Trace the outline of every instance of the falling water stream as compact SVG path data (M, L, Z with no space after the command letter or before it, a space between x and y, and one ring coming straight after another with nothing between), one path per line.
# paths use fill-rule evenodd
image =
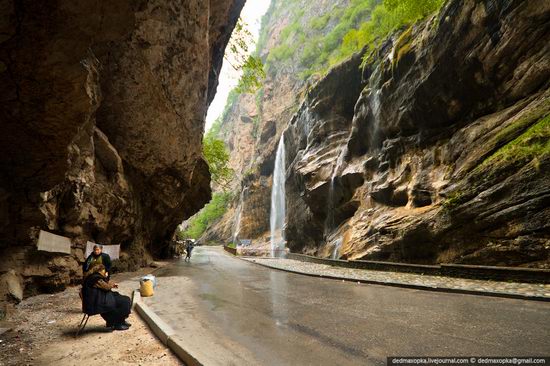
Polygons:
M368 83L372 86L370 95L369 106L371 111L372 118L370 130L371 129L370 137L369 141L371 149L376 148L380 138L379 134L380 132L380 126L381 94L381 90L379 86L382 75L380 65L375 70Z
M330 181L328 198L327 205L327 216L325 222L324 235L325 233L325 240L328 241L329 233L334 229L335 223L334 214L335 208L334 199L335 183L336 177L340 171L347 151L347 145L340 152L337 160L333 168ZM341 238L337 240L332 253L332 258L335 259L338 257L340 247L342 243L342 239Z
M284 139L282 134L277 149L274 168L271 198L270 225L271 236L270 239L272 257L279 256L279 254L283 252L285 247L284 229L285 213L285 152Z
M339 252L343 242L343 238L341 237L335 241L335 243L332 254L331 258L334 259L338 259L339 256Z
M340 172L345 156L347 153L347 145L339 153L336 163L334 164L331 176L327 201L327 214L324 227L324 232L325 242L328 243L330 234L335 228L335 184L336 178ZM370 146L375 147L379 138L379 117L381 105L381 91L378 86L382 76L381 68L378 66L371 77L369 84L373 86L370 96L369 106L371 110L372 120L370 139ZM344 239L341 237L334 241L334 245L332 251L331 259L337 259Z

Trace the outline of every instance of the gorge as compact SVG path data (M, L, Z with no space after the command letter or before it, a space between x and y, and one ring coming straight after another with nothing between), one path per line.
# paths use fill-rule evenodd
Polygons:
M266 75L257 91L231 91L224 113L209 132L227 145L234 176L221 203L226 213L204 231L200 241L220 244L250 238L257 253L275 253L284 250L335 259L363 259L417 263L451 263L548 268L550 264L550 98L550 3L515 0L429 0L419 9L391 7L408 1L344 0L273 0L264 18L255 54L262 61ZM36 293L58 291L79 282L86 243L120 244L122 252L116 271L134 270L166 254L176 226L200 210L211 197L210 171L202 150L205 115L216 90L225 50L245 0L168 2L164 1L62 2L1 1L0 30L1 119L4 130L0 138L0 301L13 302ZM70 255L37 251L41 229L70 239Z
M275 156L280 140L284 141L286 160L285 172L286 212L284 233L289 251L328 258L363 259L417 263L454 263L547 268L550 263L550 193L549 189L550 139L550 47L546 41L550 35L550 4L527 1L449 1L426 19L397 29L375 47L368 47L320 73L310 72L304 60L310 38L330 36L356 2L320 2L307 6L298 1L274 1L264 20L257 52L265 61L268 72L262 88L254 95L237 93L229 100L217 134L227 143L236 175L232 186L237 196L242 192L239 238L251 238L258 248L267 248L271 240L270 217ZM234 211L233 207L203 235L202 240L230 242ZM368 20L371 15L367 10L363 19Z

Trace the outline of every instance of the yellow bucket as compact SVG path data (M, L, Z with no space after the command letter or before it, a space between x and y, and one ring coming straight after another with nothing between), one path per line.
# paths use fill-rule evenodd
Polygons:
M143 297L148 297L153 296L154 292L153 287L153 281L149 280L145 280L140 283L140 295Z

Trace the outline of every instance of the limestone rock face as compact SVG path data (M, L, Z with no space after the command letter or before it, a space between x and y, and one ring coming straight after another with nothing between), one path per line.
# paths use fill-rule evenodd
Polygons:
M23 300L23 289L21 277L16 274L15 270L10 270L2 275L0 278L0 295L7 295L11 296L14 301L19 302ZM6 291L6 294L2 293Z
M144 1L83 1L46 2L26 1L0 1L0 115L2 130L0 137L0 249L2 259L0 273L12 268L25 279L26 292L61 289L67 284L78 280L86 241L122 245L122 260L117 265L119 269L135 268L150 261L151 254L160 254L166 241L180 222L201 208L210 196L210 175L202 154L202 139L206 110L215 92L225 47L245 0L198 1L173 2L164 0ZM41 228L73 239L73 253L69 256L36 252L35 241Z
M356 55L308 84L292 77L300 72L293 62L276 70L274 78L269 72L260 96L259 124L253 153L237 146L251 127L240 117L249 102L238 102L221 132L235 154L232 158L243 173L235 187L245 194L207 235L222 241L230 241L237 208L241 206L240 238L252 238L259 247L269 239L269 223L271 182L277 144L283 133L286 147L286 239L291 250L319 256L424 263L448 262L519 266L548 267L550 263L549 159L550 63L550 4L532 1L472 1L452 0L436 15L414 26L395 33L360 67L363 55ZM278 43L278 36L286 25L284 15L267 21L268 29L264 54ZM318 10L322 14L331 4L315 2L315 9L305 9L304 19Z
M354 58L334 69L310 92L284 134L287 151L287 238L290 249L318 255L424 263L446 262L547 267L550 263L549 155L547 146L550 133L550 46L544 40L550 36L550 4L516 1L497 2L473 1L452 1L436 16L389 39L359 74Z
M241 215L239 229L240 237L255 239L255 243L269 241L269 226L271 186L271 176L273 172L277 145L281 135L298 108L311 82L303 79L299 74L305 70L300 68L299 61L303 53L303 49L297 49L285 63L273 61L262 88L256 96L249 94L240 94L229 107L227 117L223 120L219 137L225 141L230 153L230 164L235 172L235 178L230 188L236 192L232 206L218 223L209 228L203 239L207 241L218 240L229 243L235 230L235 215L240 205ZM274 0L265 16L263 30L265 41L260 47L259 54L265 59L269 51L281 43L282 30L288 26L294 10L283 1ZM307 3L300 21L302 27L309 27L310 22L331 11L347 6L350 0L321 0ZM334 23L316 31L320 34L327 33L338 24ZM240 191L245 191L241 201Z

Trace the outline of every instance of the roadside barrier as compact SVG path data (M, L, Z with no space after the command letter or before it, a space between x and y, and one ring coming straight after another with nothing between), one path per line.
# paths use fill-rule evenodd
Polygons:
M320 258L302 254L292 253L288 253L287 258L306 262L310 262L342 267L360 269L368 269L382 271L402 272L463 278L476 279L483 279L503 281L513 281L533 283L550 283L550 269L544 269L524 268L472 265L450 264L429 265L361 260L344 260Z

